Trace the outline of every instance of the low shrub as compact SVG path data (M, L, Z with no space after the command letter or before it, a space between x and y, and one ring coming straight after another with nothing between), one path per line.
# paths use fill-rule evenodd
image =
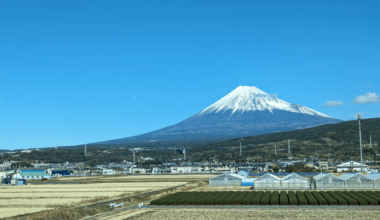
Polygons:
M380 197L380 191L367 191L375 195Z
M326 199L329 205L338 205L338 201L331 196L331 195L326 192L322 191L318 192Z
M183 192L178 192L180 193L175 193L171 195L169 195L165 197L164 197L160 200L158 205L168 205L168 202L178 197L179 198L184 196L182 195L184 195L187 193ZM191 195L191 193L189 193L186 195Z
M287 192L283 191L281 191L280 194L280 205L287 205L289 204L288 199L288 197Z
M256 194L252 197L251 202L252 205L259 205L262 197L264 193L262 191L258 191L260 192L254 193Z
M368 205L369 203L368 201L364 199L359 196L358 196L355 194L351 192L345 191L344 193L349 196L356 200L357 200L360 205Z
M337 192L328 191L327 193L333 197L337 201L339 205L347 205L349 204L348 201L336 193Z
M216 192L214 193L207 198L204 199L204 204L207 205L213 205L214 200L221 196L223 196L225 192Z
M194 205L204 205L204 203L205 199L209 197L215 193L213 192L205 192L203 193L204 195L200 197L199 197L194 201Z
M193 195L193 196L187 198L186 203L185 201L185 205L195 205L195 201L199 198L203 197L205 195L204 192L195 192Z
M297 191L296 194L297 198L299 202L299 205L308 205L308 201L305 196L301 191Z
M318 192L316 191L312 191L312 193L317 200L320 206L321 205L328 205L328 201Z
M257 192L248 192L244 198L242 200L242 205L250 205L251 203L252 198L253 198L256 193Z
M235 197L239 195L240 192L233 192L229 195L231 196L226 197L222 202L222 205L231 205Z
M353 191L350 192L354 194L357 196L361 197L361 198L366 200L370 205L379 205L379 202L376 200L368 196L361 192Z
M379 202L380 202L380 196L375 195L377 194L372 193L369 191L362 191L360 192L374 199Z
M247 196L248 193L246 192L240 192L236 193L239 194L235 197L234 198L232 202L233 205L240 205L242 204L242 200L243 200L245 196Z
M215 199L213 202L214 205L222 205L223 200L231 195L233 192L223 192L225 193L221 196Z
M318 202L312 194L312 193L308 191L304 191L304 194L306 198L308 201L309 205L318 205Z
M341 191L335 191L336 195L337 194L346 200L347 200L348 204L351 205L357 205L359 204L357 200L348 195Z
M176 205L184 205L188 204L188 200L192 198L197 195L197 192L188 192L188 193L183 195L176 200Z
M297 198L294 192L295 191L290 191L288 192L288 196L289 204L292 205L299 205L298 199Z
M273 191L270 198L270 204L273 205L278 205L279 203L279 191Z
M263 205L269 205L270 198L271 194L271 191L266 191L263 195L260 201L260 204Z

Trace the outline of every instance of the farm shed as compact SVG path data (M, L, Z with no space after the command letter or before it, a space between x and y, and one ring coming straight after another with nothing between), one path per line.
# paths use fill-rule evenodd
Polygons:
M268 173L254 180L254 189L281 189L281 179L278 177Z
M380 189L380 173L370 173L365 176L366 177L367 177L373 180L373 185L374 189Z
M281 179L281 188L284 189L310 189L310 181L307 179L295 173L293 173L286 176Z
M345 189L373 189L373 180L370 178L363 175L359 173L355 174L344 174L339 177L344 180L345 180Z
M244 178L246 179L242 179L242 186L253 186L253 181L254 183L255 178Z
M20 173L15 174L13 178L21 179L40 179L45 178L50 179L51 177L50 175L46 173L44 169L32 168L21 168L19 171Z
M242 184L242 179L245 179L245 177L240 176L236 174L230 173L226 174L226 173L209 179L209 186L226 186L228 181L228 185L231 186L241 186Z
M246 178L248 177L248 171L244 169L243 169L239 171L238 170L237 175L238 175L242 176Z
M312 179L314 179L314 183L313 185L315 189L336 189L340 190L344 189L345 181L342 179L332 174L319 174Z

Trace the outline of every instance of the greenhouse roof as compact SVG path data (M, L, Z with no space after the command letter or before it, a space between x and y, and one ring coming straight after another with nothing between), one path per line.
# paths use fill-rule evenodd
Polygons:
M290 174L282 178L282 182L283 181L294 179L307 180L307 179L295 173L291 173L293 174Z
M227 173L229 174L224 173L224 174L219 175L215 177L210 178L210 180L218 180L226 178L227 174L228 176L228 178L229 180L234 179L244 179L247 177L242 176L232 173Z
M346 173L338 177L344 180L346 180L354 176L356 174Z
M280 181L281 179L278 177L268 173L260 177L253 181L258 181L268 179L276 180Z
M340 177L341 179L346 180L350 179L351 178L360 176L359 177L359 178L370 179L372 178L370 178L365 176L359 173L355 174L344 174L341 176Z
M333 178L334 179L338 179L342 181L344 180L342 179L341 178L334 175L330 173L328 174L320 174L314 177L314 180L319 180L325 177Z
M367 177L373 180L380 178L380 173L370 173L365 176L366 177Z

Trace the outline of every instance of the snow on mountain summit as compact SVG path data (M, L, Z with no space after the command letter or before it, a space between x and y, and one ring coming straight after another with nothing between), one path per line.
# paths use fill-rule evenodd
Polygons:
M274 96L268 94L257 88L253 86L239 86L234 90L224 97L202 111L200 114L205 114L222 112L222 113L228 110L232 110L232 114L238 113L242 113L250 111L262 111L267 110L273 113L273 110L283 110L296 113L299 113L331 118L330 116L324 114L314 110L306 107L299 104L292 104L282 100Z

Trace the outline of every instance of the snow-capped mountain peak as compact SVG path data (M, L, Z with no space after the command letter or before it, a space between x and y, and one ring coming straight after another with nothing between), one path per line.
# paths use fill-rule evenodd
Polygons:
M263 111L267 110L273 113L273 110L283 110L296 113L306 114L332 118L329 116L324 114L306 107L299 104L292 104L282 100L273 95L268 94L264 92L256 87L252 86L239 86L234 90L224 97L205 109L199 114L204 114L224 112L231 109L232 113L231 114L248 112L251 111Z

